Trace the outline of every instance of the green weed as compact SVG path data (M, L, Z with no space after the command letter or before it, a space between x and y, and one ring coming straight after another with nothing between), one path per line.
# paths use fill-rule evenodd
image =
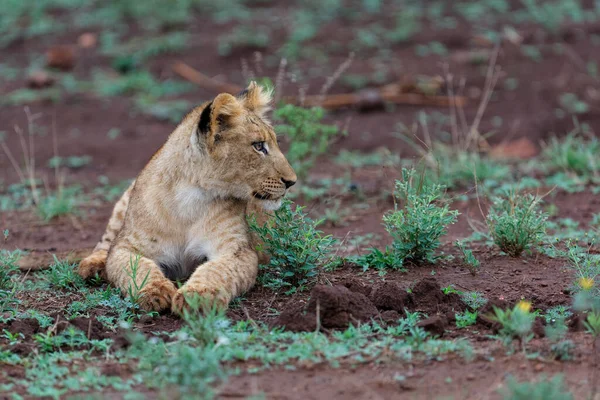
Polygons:
M487 224L492 238L495 244L504 252L513 257L518 257L525 251L539 244L545 236L547 215L540 210L540 205L541 199L529 194L524 195L513 192L495 198L487 216Z

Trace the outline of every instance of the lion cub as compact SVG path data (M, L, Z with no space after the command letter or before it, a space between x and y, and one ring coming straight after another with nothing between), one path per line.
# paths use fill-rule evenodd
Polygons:
M197 293L227 306L231 299L247 290L254 284L258 269L258 256L253 248L245 214L278 209L287 191L296 181L296 174L279 148L274 130L264 116L270 101L270 94L253 82L236 97L229 94L220 94L211 102L201 105L190 112L151 159L115 206L106 231L91 255L80 262L78 273L86 279L99 273L124 293L141 286L139 302L143 309L159 311L169 308L180 313L185 305L184 293ZM178 290L172 280L186 280L185 284ZM132 274L132 266L138 270Z

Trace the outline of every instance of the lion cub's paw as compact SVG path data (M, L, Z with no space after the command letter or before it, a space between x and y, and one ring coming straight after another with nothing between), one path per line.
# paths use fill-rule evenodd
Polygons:
M82 260L79 264L77 272L81 277L85 279L89 279L99 275L102 279L106 279L106 263L108 252L105 250L99 250L94 252L90 255Z
M172 303L173 298L177 292L175 285L167 278L161 279L149 280L141 290L140 289L138 303L141 308L147 311L155 311L159 312L170 308Z
M207 288L189 288L184 286L183 288L179 289L173 299L172 306L172 312L179 315L183 315L184 310L193 311L201 311L205 312L209 309L214 306L221 309L227 309L229 302L229 296L224 292Z

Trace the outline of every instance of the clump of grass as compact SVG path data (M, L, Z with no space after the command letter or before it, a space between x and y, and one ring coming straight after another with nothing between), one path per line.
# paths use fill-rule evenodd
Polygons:
M10 251L4 249L0 250L0 291L8 291L12 289L13 285L12 276L19 268L17 264L22 254L23 253L19 250Z
M513 257L518 257L525 251L540 243L545 238L547 215L540 208L541 198L528 194L520 194L513 192L495 198L487 217L487 224L492 238L495 244L504 252Z
M261 266L263 273L259 278L259 282L266 287L276 290L283 288L287 289L286 293L292 293L299 290L304 290L307 286L315 281L319 271L319 266L323 265L331 251L335 240L331 235L324 235L316 226L322 221L313 221L304 212L304 208L297 206L293 209L290 201L285 201L280 209L274 212L273 218L261 226L252 217L249 222L250 230L256 233L262 242L258 251L264 251L270 255L269 264Z
M548 380L543 377L539 382L519 382L512 376L508 377L505 387L500 389L499 392L504 400L573 400L572 394L568 392L564 385L562 375L557 375L553 378Z
M85 286L83 279L76 273L76 265L66 260L60 260L54 255L54 261L46 271L44 271L44 277L53 287L68 290L70 291L79 289Z
M427 184L423 179L416 176L414 169L402 169L402 180L396 182L396 198L401 205L396 204L395 209L383 216L383 223L386 230L393 238L392 249L399 259L417 264L425 262L436 262L435 252L440 244L440 237L447 233L447 226L456 222L458 211L450 210L449 206L442 198L444 187L437 184Z
M600 152L600 141L595 137L584 137L581 127L576 126L576 128L561 140L555 137L551 139L544 149L542 156L547 166L552 169L556 169L568 172L584 178L588 178L597 175L599 167L597 157L598 152Z
M74 214L77 210L77 206L81 200L80 199L80 186L63 187L62 184L55 192L48 192L45 196L41 197L36 205L36 211L44 221L49 221L59 216L63 215Z
M275 119L278 123L275 127L276 132L283 135L289 140L289 148L287 152L287 158L297 173L299 178L303 179L307 177L310 170L319 156L327 152L329 146L334 137L340 134L338 127L333 125L322 124L321 122L325 115L325 111L321 108L317 107L309 108L304 108L289 104L276 109L273 115Z
M467 248L463 241L456 241L455 243L456 247L460 250L462 254L462 258L464 265L466 265L472 275L475 276L479 270L480 264L479 260L474 256L472 250Z

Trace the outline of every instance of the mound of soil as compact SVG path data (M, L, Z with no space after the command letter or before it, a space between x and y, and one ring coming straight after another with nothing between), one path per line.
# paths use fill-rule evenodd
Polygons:
M465 310L465 305L457 294L444 295L438 282L434 277L426 277L417 283L410 293L396 282L385 282L374 285L367 285L352 279L346 281L341 285L318 285L313 288L308 305L289 302L272 325L292 331L316 331L319 320L321 329L344 329L351 325L369 322L374 319L386 325L393 325L405 314L406 310L423 312L429 317L420 322L419 326L432 333L441 336L448 325L455 321L454 313Z
M379 315L378 310L364 294L353 292L344 286L338 285L334 286L318 285L312 290L310 300L305 310L302 306L293 306L283 311L274 323L275 326L282 326L291 331L312 331L317 329L317 322L319 319L321 328L330 329L343 329L352 324L367 322Z

